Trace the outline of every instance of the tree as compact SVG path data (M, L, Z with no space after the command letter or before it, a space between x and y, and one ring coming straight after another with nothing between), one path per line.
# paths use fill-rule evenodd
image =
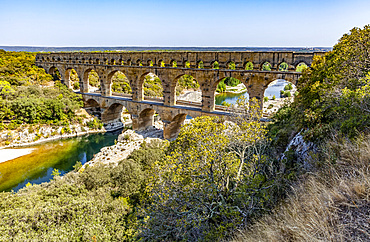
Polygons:
M215 118L203 116L192 120L190 124L184 126L177 139L170 144L165 158L154 163L153 172L149 179L147 190L150 199L146 208L145 212L148 219L140 235L143 239L152 241L207 240L211 241L225 237L234 229L247 222L250 217L266 205L267 194L272 184L264 168L270 166L270 160L261 147L268 147L264 143L264 128L255 115L260 113L258 104L249 107L249 102L244 99L238 105L247 105L233 117L234 124Z

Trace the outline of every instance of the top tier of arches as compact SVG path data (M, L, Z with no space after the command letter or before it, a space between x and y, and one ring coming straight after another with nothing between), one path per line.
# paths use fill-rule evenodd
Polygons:
M36 55L36 62L47 63L74 64L107 65L142 66L169 68L225 69L266 71L265 64L269 63L271 71L278 71L282 63L287 63L286 71L290 71L294 72L299 64L303 63L310 67L314 55L323 55L324 52L307 53L285 52L184 52L170 51L168 52L117 52L111 53L103 52L91 53L87 52L79 53L45 53Z

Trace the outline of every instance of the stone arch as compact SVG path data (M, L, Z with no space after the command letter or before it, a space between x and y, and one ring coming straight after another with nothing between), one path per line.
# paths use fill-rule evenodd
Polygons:
M285 71L285 72L289 71L289 67L288 63L287 63L284 61L280 62L277 66L277 70L280 71Z
M176 105L176 101L178 100L184 102L189 102L194 104L199 103L201 103L202 91L200 83L196 80L194 73L186 73L179 75L175 78L171 84L171 99L174 100L173 106L174 105Z
M87 112L87 113L100 119L101 119L101 108L99 103L94 99L89 99L84 102L84 108Z
M173 68L177 67L177 61L173 59L170 61L170 67L175 67Z
M150 58L147 62L147 66L152 67L150 66L154 66L154 63Z
M253 62L249 61L246 61L243 66L243 69L246 70L253 70L254 66Z
M80 79L75 69L71 68L67 68L65 72L65 83L68 87L73 89L74 90L79 90L80 88Z
M264 92L264 98L263 105L264 109L267 114L271 114L277 111L280 107L280 102L276 101L280 98L293 97L297 89L296 88L296 84L292 79L288 78L283 78L285 79L276 79L269 83L268 83L267 87ZM281 91L285 92L285 94L282 94ZM286 87L291 86L292 89Z
M141 88L141 91L144 98L146 97L155 98L161 98L163 101L163 84L161 79L155 74L151 72L145 72L140 76L139 81L139 88Z
M187 116L187 114L181 113L179 114L177 114L164 128L163 135L165 139L173 139L177 137L180 132L181 127L184 123Z
M229 104L231 105L235 103L238 98L238 97L243 95L249 98L249 94L247 88L248 84L245 78L241 78L240 76L233 76L231 75L226 77L222 77L215 82L211 87L211 94L210 94L213 99L211 102L213 101L214 102L213 106L220 105L226 106ZM220 90L222 87L220 86L224 86L223 88L228 89L223 92ZM229 86L232 84L226 82L236 82L234 86ZM216 96L216 92L218 93ZM236 93L231 93L234 92Z
M108 89L113 93L116 95L122 94L127 94L131 95L132 93L132 89L130 83L125 74L124 71L116 70L114 70L109 73L107 77L107 82L106 84Z
M260 71L271 71L272 69L272 64L268 61L264 61L266 62L263 62L260 69L262 70Z
M101 115L101 119L104 124L115 123L121 123L120 127L121 126L123 126L123 123L127 121L126 119L130 119L130 115L127 115L123 116L123 113L128 113L128 111L125 106L120 103L114 103L111 105L106 109L104 111Z
M197 63L197 68L200 69L204 69L204 62L201 60L200 59Z
M92 92L100 91L100 78L97 71L92 68L89 68L85 70L83 76L83 83L80 82L80 91L81 89L81 83L85 92L87 92L94 91Z
M150 108L146 108L140 112L137 119L133 119L133 129L136 130L141 130L145 129L154 125L154 115L156 112L154 109Z
M215 61L212 61L211 64L211 68L214 69L219 69L219 63L216 59Z
M184 60L183 63L183 67L186 68L191 68L191 64L190 61L186 60Z
M131 59L128 59L127 61L127 65L130 66L132 65L132 63Z
M116 61L113 57L110 61L110 65L116 65Z
M233 61L228 61L226 64L226 69L236 70L236 63Z
M95 62L96 65L100 65L101 64L100 59L96 59Z
M48 74L52 75L54 81L59 80L63 79L62 78L61 74L62 74L57 67L53 66L49 68L48 73Z
M302 61L299 61L295 66L295 70L296 72L300 72L304 69L302 68L308 68L309 66L306 62Z
M138 66L142 66L143 64L142 65L142 60L140 59L139 58L136 62L137 67Z
M160 67L166 67L166 64L163 59L159 59L161 60L158 60L157 66Z

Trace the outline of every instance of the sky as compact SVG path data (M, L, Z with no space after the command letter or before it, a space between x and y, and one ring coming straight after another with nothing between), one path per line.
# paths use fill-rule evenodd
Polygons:
M370 22L370 0L337 1L331 0L313 0L309 1L285 0L276 1L270 0L261 1L237 0L206 0L202 1L184 0L180 1L150 0L123 1L113 0L44 0L0 0L0 46L51 46L56 47L71 46L75 47L90 46L187 46L227 46L250 47L330 47L334 45L342 35L354 27L362 27Z

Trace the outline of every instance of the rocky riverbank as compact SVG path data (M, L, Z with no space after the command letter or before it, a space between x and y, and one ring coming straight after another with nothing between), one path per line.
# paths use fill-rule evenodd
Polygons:
M30 125L26 124L21 126L14 130L4 130L0 132L0 149L4 148L26 146L32 145L44 142L49 141L65 138L80 136L93 133L101 133L108 132L123 128L125 125L129 127L130 123L123 123L118 121L110 123L104 126L95 119L83 110L79 112L82 113L81 118L79 123L70 124L61 126L51 125Z
M80 169L84 169L88 166L94 165L98 163L105 164L116 164L120 161L127 158L133 151L139 149L143 142L151 142L154 140L163 140L163 129L163 124L160 122L156 122L154 126L141 131L136 132L132 130L127 130L118 136L117 142L115 145L102 148L99 153L95 154L93 159L84 164L84 166Z

